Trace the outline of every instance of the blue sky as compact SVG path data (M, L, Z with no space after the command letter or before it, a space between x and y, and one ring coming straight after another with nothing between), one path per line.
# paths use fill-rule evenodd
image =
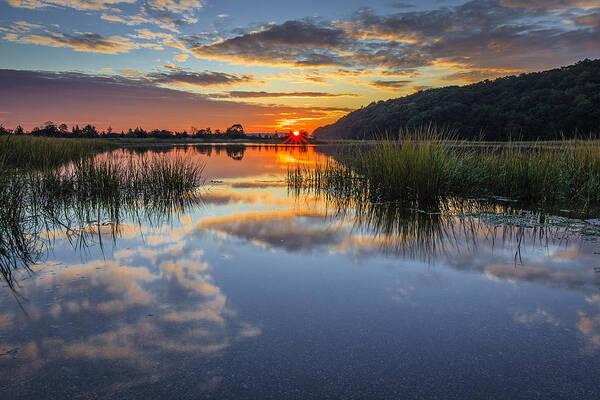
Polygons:
M32 82L52 80L56 101L64 97L61 93L76 84L90 92L89 107L103 108L99 92L113 100L124 93L153 92L174 99L172 107L190 107L194 104L210 104L210 109L220 109L219 118L199 111L174 121L170 107L165 106L163 115L150 119L165 128L178 129L210 123L222 128L240 119L254 132L317 127L334 121L348 111L378 100L401 96L432 87L470 83L485 79L566 65L584 58L600 57L600 0L528 0L414 1L374 0L323 1L147 0L0 0L0 69L13 88L10 97L20 96L23 105L35 98L36 86ZM75 123L92 121L100 126L150 124L148 117L140 103L112 110L109 116L72 106L57 110L44 103L17 109L5 97L0 102L0 124L37 125L45 118Z

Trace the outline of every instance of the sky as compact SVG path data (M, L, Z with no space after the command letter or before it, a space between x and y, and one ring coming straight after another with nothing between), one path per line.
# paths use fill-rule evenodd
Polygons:
M10 128L20 124L27 129L52 121L69 125L90 123L104 130L109 126L117 131L133 127L185 130L210 127L223 129L240 122L248 132L271 132L314 128L334 122L348 112L375 101L404 96L426 88L468 84L480 80L569 65L585 58L600 58L600 0L474 0L470 1L432 0L419 1L369 0L321 1L223 0L0 0L0 124Z

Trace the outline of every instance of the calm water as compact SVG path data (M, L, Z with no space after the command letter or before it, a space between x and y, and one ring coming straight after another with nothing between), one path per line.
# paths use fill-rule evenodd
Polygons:
M116 230L112 226L90 227L86 238L56 230L44 234L48 245L32 273L17 273L18 285L13 293L4 283L0 290L0 399L122 398L239 399L552 398L600 399L600 250L600 242L567 234L560 228L539 230L497 226L475 218L397 215L388 211L343 209L317 195L289 192L284 178L289 164L310 163L321 155L314 149L239 147L170 149L170 153L205 161L208 183L200 204L179 209L169 215L144 218L126 217Z

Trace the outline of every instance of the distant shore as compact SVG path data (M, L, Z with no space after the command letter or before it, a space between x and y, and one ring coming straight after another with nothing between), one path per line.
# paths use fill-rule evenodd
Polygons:
M284 144L285 138L260 138L256 137L238 138L205 138L171 138L167 139L149 138L135 138L125 137L123 138L106 138L104 139L123 146L132 145L132 146L143 145L159 145L194 144L221 144L225 145L229 144L240 145L260 145L264 144L269 145L280 145ZM302 145L311 145L326 144L326 141L315 139L307 139L306 139L308 143ZM299 144L288 144L297 146Z

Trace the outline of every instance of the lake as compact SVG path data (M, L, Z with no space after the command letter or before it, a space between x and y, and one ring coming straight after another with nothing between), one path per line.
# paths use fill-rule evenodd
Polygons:
M14 273L14 290L4 281L0 290L0 397L4 399L110 398L247 399L544 398L600 399L600 243L596 237L557 223L549 227L526 212L522 219L505 221L487 214L433 213L417 210L400 210L389 204L362 205L338 203L325 193L289 189L286 180L288 168L326 159L329 150L316 147L250 146L245 145L161 147L147 152L192 159L204 164L206 183L197 201L166 213L127 213L118 224L93 224L78 232L55 228L36 234L44 246L30 272L23 268Z

